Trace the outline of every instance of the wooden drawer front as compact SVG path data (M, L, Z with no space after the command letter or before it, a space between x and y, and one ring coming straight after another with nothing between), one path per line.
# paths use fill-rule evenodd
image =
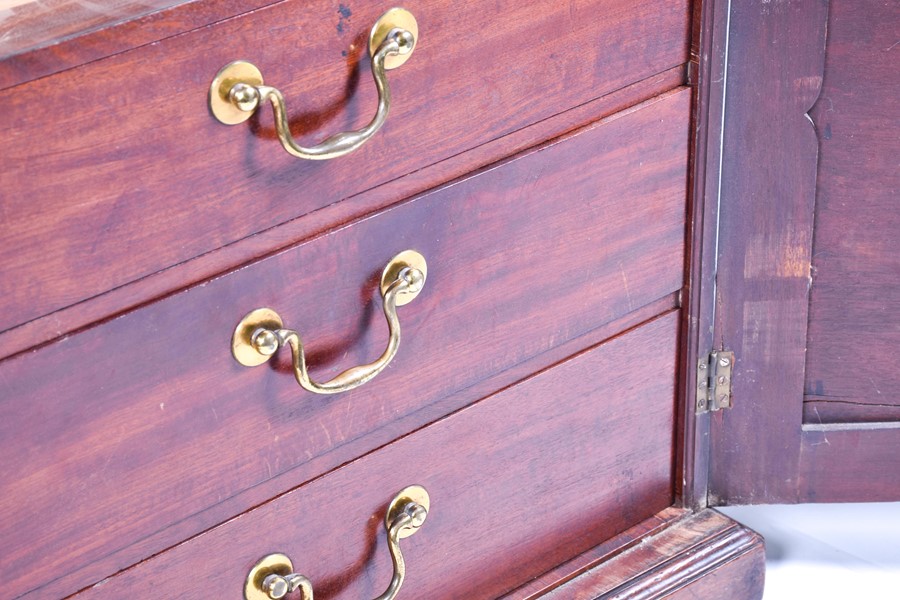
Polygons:
M210 116L206 98L211 79L224 64L241 58L259 65L267 82L283 90L295 132L308 145L338 131L363 126L375 112L376 98L367 57L361 56L370 27L389 4L352 4L352 16L342 16L337 2L291 0L14 88L0 116L0 187L3 191L0 260L0 332L205 253L370 188L687 61L688 0L587 0L575 3L506 1L498 3L414 0L406 4L419 20L422 41L409 63L389 74L395 105L382 132L355 154L336 160L315 163L289 157L274 138L270 108L258 120L228 128Z
M75 590L240 512L478 398L468 391L473 385L678 290L682 284L689 94L681 90L468 178L40 349L0 363L4 392L0 407L0 464L5 464L0 499L0 537L9 543L1 574L19 594L46 576L62 587L62 573L72 573ZM383 350L387 337L376 289L379 272L390 257L407 247L419 250L430 262L426 288L412 304L399 308L403 336L398 355L386 371L358 390L328 398L301 391L290 374L287 351L280 352L277 367L242 368L230 355L230 336L238 320L255 307L271 306L305 337L314 378L322 380L342 369L370 361ZM39 556L52 562L38 574L28 572Z
M238 598L248 569L263 555L279 550L291 556L297 569L311 579L318 594L351 598L374 598L388 583L391 572L381 515L394 492L415 482L429 489L432 510L421 530L401 543L409 574L400 598L494 598L670 505L673 499L674 386L677 312L671 313L508 389L121 574L79 596L84 599L119 598L150 593L159 598ZM652 348L654 377L647 377L647 348Z

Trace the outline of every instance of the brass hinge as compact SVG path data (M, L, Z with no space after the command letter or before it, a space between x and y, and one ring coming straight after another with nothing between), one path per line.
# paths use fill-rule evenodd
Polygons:
M707 356L699 360L697 370L696 414L731 408L733 403L732 398L732 374L734 362L734 352L727 350L713 351Z

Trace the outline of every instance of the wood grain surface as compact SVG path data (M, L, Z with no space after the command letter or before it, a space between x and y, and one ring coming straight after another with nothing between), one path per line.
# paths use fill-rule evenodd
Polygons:
M684 67L676 67L554 116L360 193L301 218L290 221L193 259L168 268L134 282L0 333L0 357L4 358L70 334L111 316L125 312L201 281L259 259L358 219L378 209L459 178L523 151L635 106L646 105L684 91Z
M92 31L144 16L155 11L168 8L185 0L105 0L101 2L92 2L81 0L0 0L0 61L44 47L54 45L67 39L80 36Z
M803 389L818 146L815 130L807 114L818 97L824 65L827 4L817 3L731 3L728 57L738 57L728 65L721 174L714 344L736 352L733 376L733 408L715 414L710 425L710 501L711 505L799 501L798 462L800 457Z
M278 550L294 558L296 569L312 579L317 598L374 597L386 587L392 573L382 526L384 506L396 491L414 482L426 486L431 496L431 510L423 529L402 543L409 575L402 592L408 598L445 598L492 599L570 557L654 515L673 501L672 475L677 314L671 314L508 389L118 575L78 596L80 600L110 598L149 591L161 598L237 597L250 567L264 554ZM657 367L669 376L645 378L646 348L653 347Z
M803 427L799 468L800 496L807 502L896 502L900 496L900 427L897 422L875 422L871 423L839 423L818 425L808 424Z
M717 279L716 340L736 352L733 408L714 416L711 437L710 503L715 504L900 500L900 429L896 420L895 400L880 401L880 385L896 382L887 353L897 345L896 211L891 206L897 181L894 134L898 101L890 94L892 40L889 23L896 20L897 6L877 3L838 2L827 4L732 5L729 56L747 57L729 65L723 157L719 269ZM850 404L835 403L822 414L831 394L848 396Z
M660 533L690 514L689 509L672 506L577 556L547 571L523 585L502 596L502 600L536 599L557 588L563 583L570 580L638 544L645 543L647 539Z
M707 506L710 413L698 414L696 410L697 384L694 374L700 357L705 357L714 346L714 323L718 233L719 179L721 172L721 141L727 55L728 7L725 2L705 1L694 7L689 77L693 85L691 159L688 205L688 239L683 318L679 372L683 374L679 384L685 408L680 414L678 449L676 470L679 474L677 492L684 505L699 509Z
M739 600L760 600L763 592L765 561L763 541L759 535L713 510L705 510L673 524L642 543L566 582L550 592L536 596L528 596L528 600L625 600L645 600L665 598L675 600L705 600L718 597Z
M7 11L0 25L3 38L0 42L0 89L5 89L168 38L274 3L280 0L114 0L117 10L109 11L110 1L100 3L75 0L28 0L23 6Z
M821 94L811 113L819 138L819 157L805 384L804 422L812 423L900 421L900 375L893 360L900 345L900 119L897 66L897 25L900 21L900 4L871 1L833 0L830 5L825 75Z
M270 112L237 127L222 126L208 113L207 98L210 81L222 66L239 58L257 63L268 83L284 91L293 131L305 144L368 122L377 103L365 49L367 32L385 7L372 3L355 7L344 18L330 2L284 2L14 88L0 119L0 134L8 148L0 157L0 186L4 191L0 254L0 330L5 330L299 217L687 61L689 3L648 0L521 3L510 0L486 7L482 2L411 1L406 5L418 18L422 37L412 60L389 75L395 104L385 127L372 141L350 156L326 162L303 161L287 155L274 137ZM483 35L471 36L472 26L487 22Z
M0 460L11 467L4 472L0 532L15 548L4 560L4 574L19 594L41 583L21 568L39 556L52 556L51 585L85 586L260 502L256 489L288 472L293 486L428 422L428 406L443 401L445 413L473 400L464 390L493 375L669 295L682 285L689 93L678 93L634 111L629 111L468 178L40 349L0 362L0 378L7 383L0 409ZM429 282L416 302L401 309L404 338L393 366L363 389L328 399L300 391L281 356L276 367L242 368L230 355L230 335L238 320L251 309L270 305L306 338L315 378L370 360L384 348L386 334L375 289L380 270L393 253L415 247L429 259ZM264 499L284 489L284 480L266 488ZM348 444L354 448L349 458L339 450ZM402 429L390 428L407 416Z

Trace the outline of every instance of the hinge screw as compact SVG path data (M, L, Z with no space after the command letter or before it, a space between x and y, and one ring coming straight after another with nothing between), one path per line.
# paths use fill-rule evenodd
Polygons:
M724 357L719 360L719 365L723 367L727 367L730 363L730 359Z

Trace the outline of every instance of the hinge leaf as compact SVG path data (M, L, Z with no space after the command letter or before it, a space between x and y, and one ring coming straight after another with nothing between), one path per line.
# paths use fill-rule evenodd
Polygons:
M696 410L697 414L731 408L733 403L732 394L732 375L734 363L734 352L729 350L717 350L698 360L697 375Z

